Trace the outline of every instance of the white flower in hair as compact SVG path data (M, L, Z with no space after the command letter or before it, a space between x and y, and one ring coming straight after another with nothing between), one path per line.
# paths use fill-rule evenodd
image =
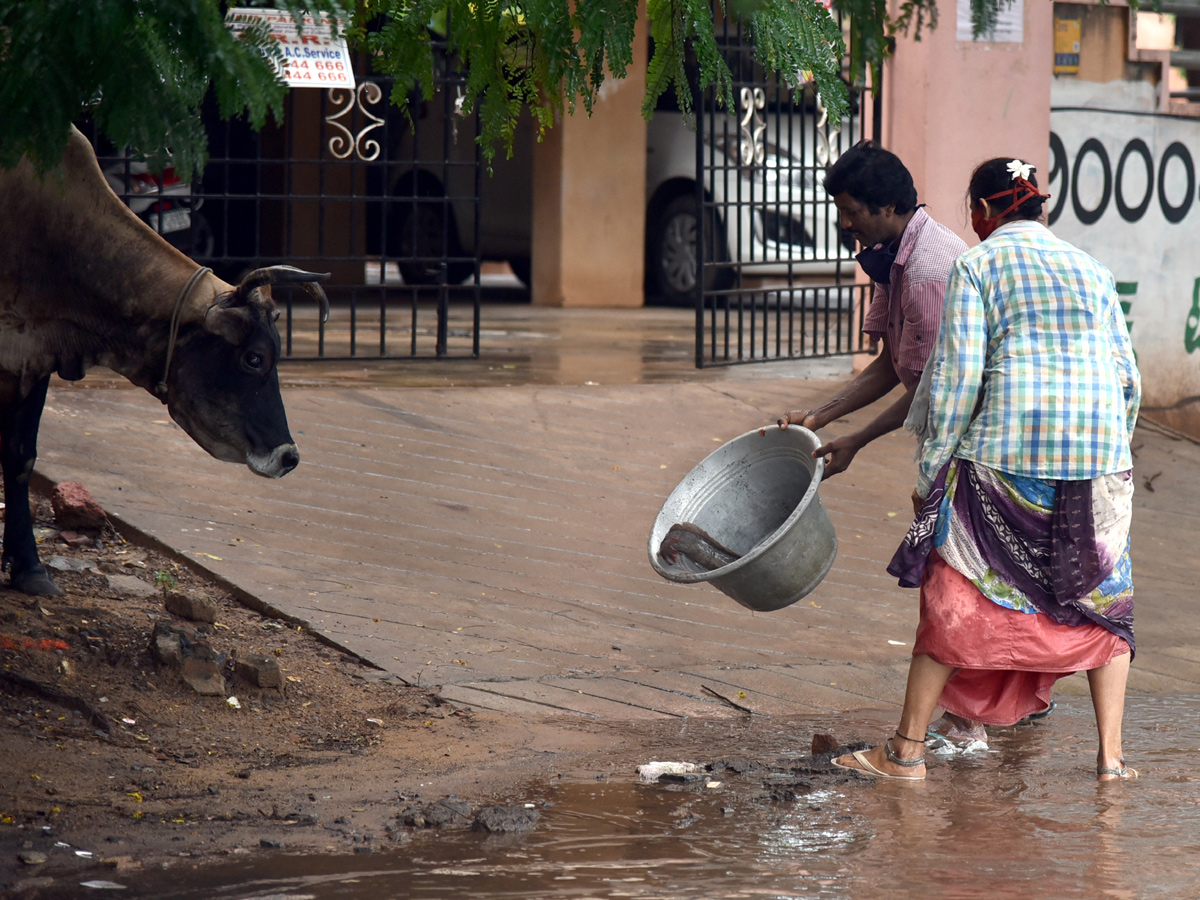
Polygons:
M1034 166L1023 162L1019 159L1013 159L1007 165L1007 170L1010 174L1012 180L1023 179L1028 180L1029 176L1034 170Z

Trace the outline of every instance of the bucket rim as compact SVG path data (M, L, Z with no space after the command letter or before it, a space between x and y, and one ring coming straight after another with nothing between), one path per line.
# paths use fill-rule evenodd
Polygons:
M648 548L651 565L660 576L675 583L686 584L704 583L734 573L763 554L781 540L787 530L808 508L818 490L823 475L824 457L812 457L814 464L810 482L803 496L789 515L771 534L745 554L727 565L704 572L683 572L671 571L662 566L658 558L658 548L653 546L653 526ZM689 471L670 492L655 518L656 524L670 498L678 488L695 470L700 468L730 445L754 435L765 436L766 428L760 426L730 439L708 454ZM813 431L796 424L789 424L783 431L795 430L810 438L814 448L821 446L821 441ZM772 425L768 428L779 428L778 424Z

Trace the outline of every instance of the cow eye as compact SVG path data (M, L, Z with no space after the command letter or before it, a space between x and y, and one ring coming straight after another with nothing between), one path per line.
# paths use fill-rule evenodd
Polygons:
M261 373L267 366L267 362L266 358L263 354L256 351L247 351L243 357L243 364L246 369L254 373Z

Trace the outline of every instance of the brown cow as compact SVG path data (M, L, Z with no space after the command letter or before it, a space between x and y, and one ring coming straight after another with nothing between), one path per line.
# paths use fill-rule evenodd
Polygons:
M205 450L219 460L245 463L259 475L280 478L297 466L300 456L289 432L275 368L280 351L276 308L267 284L299 282L320 301L323 318L328 316L328 303L316 280L328 277L284 266L255 270L235 288L177 251L127 209L107 185L88 140L73 129L59 172L39 178L26 160L10 171L0 171L0 456L6 500L2 568L10 571L12 587L32 595L61 593L38 559L28 501L29 479L36 457L36 437L51 374L78 381L92 365L107 366L162 399L174 420Z

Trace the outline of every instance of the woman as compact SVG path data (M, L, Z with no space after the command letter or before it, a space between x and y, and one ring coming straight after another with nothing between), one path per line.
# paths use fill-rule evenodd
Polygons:
M921 587L920 619L899 729L882 746L840 757L834 764L881 778L924 779L924 741L935 706L961 718L1007 726L1049 707L1051 686L1059 677L1086 669L1099 733L1097 774L1103 781L1137 776L1123 761L1121 739L1125 686L1134 643L1128 534L1133 492L1130 443L1140 400L1140 382L1112 274L1091 257L1055 236L1038 222L1046 195L1039 194L1030 164L998 157L977 167L968 188L974 229L982 241L958 259L949 279L941 332L926 373L927 405L919 389L914 405L920 467L914 501L919 513L888 569L905 587Z

